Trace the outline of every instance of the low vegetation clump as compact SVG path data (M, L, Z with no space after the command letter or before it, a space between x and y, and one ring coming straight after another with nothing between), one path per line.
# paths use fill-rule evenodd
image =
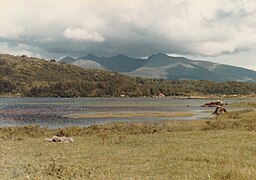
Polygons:
M34 125L22 127L12 127L0 128L0 177L4 179L122 179L254 179L256 176L256 158L255 143L256 133L255 118L256 112L252 110L246 110L218 115L212 119L193 121L176 121L111 123L98 125L94 125L87 127L70 127L58 129L48 129ZM53 136L53 135L74 137L74 143L56 143L44 142L44 138Z
M255 111L251 110L244 110L242 111L227 113L217 117L212 121L211 120L207 121L206 120L207 125L205 129L225 130L228 129L236 129L245 130L256 131L256 120L255 115L256 115Z
M238 103L234 103L230 104L230 107L241 108L256 108L256 102L240 102Z

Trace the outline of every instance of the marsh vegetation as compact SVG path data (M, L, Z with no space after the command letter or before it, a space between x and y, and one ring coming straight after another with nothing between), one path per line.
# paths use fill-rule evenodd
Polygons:
M137 122L127 123L129 122L111 123L100 125L94 125L87 127L71 127L59 129L49 129L36 126L12 127L0 128L0 176L4 179L115 179L150 179L252 179L256 177L256 151L255 146L256 132L256 112L252 110L244 110L220 115L210 120L184 121ZM50 137L53 135L66 136L70 136L75 139L74 143L65 144L61 143L50 143L44 142L44 137Z
M165 113L154 113L150 112L140 113L134 113L130 112L132 113L98 113L80 114L76 114L66 115L66 117L75 118L111 118L128 118L145 117L187 117L195 115L192 113L187 112Z

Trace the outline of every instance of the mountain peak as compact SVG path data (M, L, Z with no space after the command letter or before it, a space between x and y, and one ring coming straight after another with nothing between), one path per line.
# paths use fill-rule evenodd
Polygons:
M154 54L148 57L148 59L149 59L157 57L171 57L163 53L156 53L158 54Z
M120 54L116 55L116 58L127 58L127 56Z
M76 60L72 57L68 56L65 57L58 62L70 64Z
M90 53L85 56L89 57L98 58L97 56L91 53Z
M85 56L77 58L79 59L84 59L95 60L99 59L99 57L91 53L90 53Z
M74 59L74 58L70 56L67 56L62 59Z
M155 54L158 56L169 56L167 54L159 52L160 53Z

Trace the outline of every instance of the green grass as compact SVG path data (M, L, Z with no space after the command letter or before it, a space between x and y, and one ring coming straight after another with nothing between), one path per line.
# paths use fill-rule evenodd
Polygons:
M0 128L0 178L5 179L120 179L255 179L256 175L256 148L255 144L256 134L255 118L256 112L248 110L224 114L210 120L190 121L173 121L126 123L112 123L101 125L94 125L86 128L72 127L62 129L50 130L36 126L18 127ZM51 137L53 134L71 136L75 139L74 143L54 143L44 142L44 137Z

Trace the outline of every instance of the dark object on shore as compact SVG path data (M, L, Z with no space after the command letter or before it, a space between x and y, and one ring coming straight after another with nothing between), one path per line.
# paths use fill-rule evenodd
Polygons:
M220 106L216 107L215 111L211 114L214 114L226 113L228 111L223 107L225 106Z
M207 103L206 103L200 107L215 107L220 106L225 104L221 101L219 100L215 101Z
M218 114L227 112L228 111L224 108L224 103L222 101L218 100L219 101L215 101L207 103L206 103L200 107L216 107L215 111L211 114ZM227 103L225 104L226 106L227 104Z
M51 138L45 138L45 140L43 141L50 142L58 142L69 143L72 142L70 143L74 142L74 139L70 137L64 137L66 136L60 137L55 135Z

